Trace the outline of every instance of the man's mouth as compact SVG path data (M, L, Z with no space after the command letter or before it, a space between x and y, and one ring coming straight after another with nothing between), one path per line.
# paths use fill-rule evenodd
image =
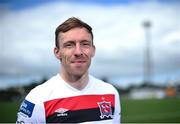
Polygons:
M79 64L87 62L84 60L75 60L77 61L72 61L72 63Z

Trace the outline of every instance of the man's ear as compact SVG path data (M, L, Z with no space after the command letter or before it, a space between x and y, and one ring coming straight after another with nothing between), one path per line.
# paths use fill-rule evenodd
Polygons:
M93 44L92 48L92 52L91 57L94 57L96 50L96 48Z
M55 47L54 50L54 55L55 55L57 59L61 59L61 56L59 48Z

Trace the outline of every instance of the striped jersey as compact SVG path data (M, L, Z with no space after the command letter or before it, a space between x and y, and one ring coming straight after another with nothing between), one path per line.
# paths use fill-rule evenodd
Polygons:
M36 87L32 90L30 92L22 103L18 112L17 117L17 123L104 123L120 123L120 102L119 95L117 91L113 86L98 79L90 75L89 76L89 81L87 85L84 89L80 90L74 88L64 81L58 73L57 75L53 77L44 83Z

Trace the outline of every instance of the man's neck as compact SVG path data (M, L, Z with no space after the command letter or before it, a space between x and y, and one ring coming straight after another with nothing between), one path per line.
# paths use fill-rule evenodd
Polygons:
M87 72L83 75L79 76L75 75L71 75L67 74L61 72L60 74L63 80L70 85L75 88L79 90L81 90L85 88L88 83L89 79L88 72Z

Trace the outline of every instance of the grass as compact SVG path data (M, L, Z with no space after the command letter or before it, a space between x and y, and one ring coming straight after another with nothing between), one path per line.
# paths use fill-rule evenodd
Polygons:
M121 99L121 108L122 106L121 121L124 123L130 123L134 122L139 123L141 122L146 123L150 123L154 122L159 123L167 123L180 122L180 99L172 98L174 99L164 99L158 100L154 99L144 100L137 100ZM20 104L19 102L0 102L0 123L14 123L16 120L16 114L19 108Z
M123 99L121 100L122 114L122 122L130 123L135 122L151 123L154 122L161 123L165 123L180 122L180 99L178 99L172 98L174 99L162 99L158 100L154 99L142 100L131 100Z
M17 114L18 108L19 110L20 103L18 102L0 102L0 123L12 123L16 122Z

